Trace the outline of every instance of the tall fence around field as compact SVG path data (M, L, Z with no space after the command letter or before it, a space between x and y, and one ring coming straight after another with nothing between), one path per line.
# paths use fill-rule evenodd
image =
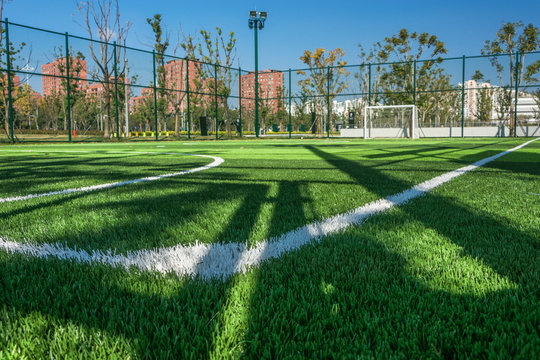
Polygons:
M1 115L3 124L0 141L95 141L105 139L157 140L171 138L200 138L215 139L238 136L338 136L363 136L364 107L382 105L415 105L418 110L417 134L421 137L510 136L540 136L540 83L534 65L540 63L540 52L416 60L407 62L374 63L334 67L280 70L249 71L156 52L13 23L6 20L2 21L0 56ZM393 121L380 125L392 128ZM260 88L255 91L256 77Z

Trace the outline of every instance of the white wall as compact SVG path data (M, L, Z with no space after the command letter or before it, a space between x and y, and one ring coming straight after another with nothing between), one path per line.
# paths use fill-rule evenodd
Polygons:
M464 127L463 134L466 137L504 137L509 135L509 127L504 127L491 126L489 127ZM422 128L416 129L416 135L419 137L461 137L461 127L442 127L440 128ZM404 137L404 131L406 135L408 129L394 128L373 128L367 137L386 138L393 138ZM518 126L516 133L518 137L531 137L540 136L540 125L532 126ZM340 133L342 137L364 137L364 131L360 128L355 129L341 129Z

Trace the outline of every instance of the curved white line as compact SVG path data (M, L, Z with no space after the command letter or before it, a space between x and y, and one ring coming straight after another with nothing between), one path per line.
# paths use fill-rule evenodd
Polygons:
M303 226L279 236L262 242L251 248L244 244L235 243L223 244L198 244L187 246L180 245L152 250L131 251L126 254L116 254L114 250L102 251L98 250L90 251L72 249L62 245L54 244L35 245L28 242L19 243L0 236L0 248L9 253L17 253L39 258L53 257L85 263L98 263L128 269L133 267L142 270L164 273L175 273L179 276L199 276L205 279L216 278L223 279L233 274L247 271L250 267L257 266L267 260L278 257L312 242L318 242L323 237L354 225L361 225L368 217L387 210L421 196L454 178L473 170L509 153L522 148L532 142L540 139L536 138L511 149L478 161L471 165L443 174L395 195L373 202L348 212L317 222Z
M62 195L81 192L86 192L100 190L129 185L132 184L159 180L165 178L185 175L200 171L206 170L218 166L224 162L222 158L213 156L196 154L181 154L184 155L188 155L213 159L214 161L207 165L200 167L179 172L147 177L131 180L111 183L101 184L91 186L61 190L38 194L32 194L21 196L6 198L0 198L0 203L20 201L56 195Z

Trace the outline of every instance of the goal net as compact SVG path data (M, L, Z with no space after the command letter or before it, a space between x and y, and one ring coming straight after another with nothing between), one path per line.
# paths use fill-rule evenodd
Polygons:
M366 106L364 112L364 138L417 138L417 107L414 105L382 105L380 106Z

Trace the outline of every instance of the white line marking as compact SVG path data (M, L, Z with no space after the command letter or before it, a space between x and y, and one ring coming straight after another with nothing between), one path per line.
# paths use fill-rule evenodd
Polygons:
M457 177L484 165L496 159L519 149L540 138L536 138L513 148L456 170L443 174L390 197L373 202L348 212L317 222L300 227L275 238L268 239L251 248L244 244L237 243L219 244L198 244L187 246L180 245L152 250L131 251L124 255L116 254L114 250L101 251L97 250L89 251L73 249L57 244L34 245L26 241L21 243L12 241L4 237L0 237L0 248L9 253L17 253L39 258L55 257L59 259L87 263L100 263L128 270L133 267L142 270L164 273L174 273L180 276L199 276L205 279L216 278L223 279L236 273L244 273L251 267L257 266L267 260L278 257L312 242L319 242L323 237L337 232L353 225L360 225L369 217L410 201Z
M111 183L101 184L91 186L54 191L46 193L34 194L5 198L0 198L0 203L20 201L56 195L62 195L81 192L86 192L100 190L129 185L132 184L159 180L165 178L185 175L209 169L218 166L224 162L222 158L213 156L196 154L181 154L184 155L188 155L213 159L214 161L207 165L200 167L173 173L147 177L131 180ZM161 153L165 155L170 153Z

